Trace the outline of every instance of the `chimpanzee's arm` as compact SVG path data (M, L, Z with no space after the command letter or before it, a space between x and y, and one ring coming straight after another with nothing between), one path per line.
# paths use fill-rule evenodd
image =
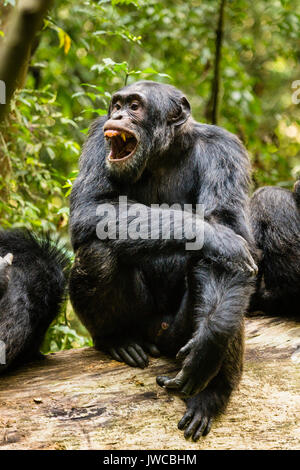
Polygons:
M248 243L251 249L254 248L254 239L250 229L249 212L249 193L251 168L249 158L245 149L237 137L223 129L215 126L199 125L199 144L196 149L199 165L199 178L200 182L197 202L204 205L205 220L218 223L229 227L236 233L242 236Z
M81 158L80 173L74 184L71 197L71 228L72 242L75 249L97 238L97 226L102 228L103 214L108 206L116 209L112 214L106 214L106 220L118 227L122 225L129 225L135 218L126 216L136 201L128 201L124 207L119 204L120 189L113 186L112 182L107 178L105 166L105 151L103 135L93 128ZM181 220L181 215L178 211L148 207L140 204L142 210L140 221L140 231L146 234L151 221L159 219L158 214L164 214L164 218L154 232L154 237L149 235L148 239L142 238L133 240L128 236L102 239L111 246L113 250L129 263L134 255L135 263L139 256L153 256L159 253L169 254L186 251L186 244L193 241L183 233L176 236L176 231L181 228L181 224L176 224L176 220ZM217 224L210 224L189 214L185 213L185 228L190 233L204 233L203 248L188 252L192 256L199 255L201 249L201 256L230 268L241 268L251 271L255 270L255 266L245 241L228 228L220 230ZM170 237L163 236L170 227ZM169 224L173 216L173 223Z
M158 377L159 384L187 396L192 395L204 389L220 368L230 341L234 338L240 328L243 316L247 308L247 303L251 289L251 284L245 276L237 274L232 276L204 265L199 265L194 269L195 285L199 282L197 303L194 314L195 318L195 329L193 337L178 353L178 358L183 360L183 366L180 372L172 379L165 377ZM229 226L234 233L242 235L247 241L251 250L254 251L254 244L248 221L248 209L249 163L245 150L236 138L222 129L212 127L201 126L201 144L198 149L199 173L200 183L199 187L198 202L204 204L205 217L213 227L217 222L221 239ZM215 299L215 292L219 292L218 299Z

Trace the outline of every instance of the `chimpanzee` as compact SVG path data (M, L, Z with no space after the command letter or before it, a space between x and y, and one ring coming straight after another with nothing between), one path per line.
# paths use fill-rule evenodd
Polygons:
M157 378L158 384L186 398L187 410L178 426L195 440L209 432L213 418L224 411L232 391L238 383L241 375L243 352L243 315L247 309L252 288L251 275L256 273L254 240L250 230L248 193L250 178L250 166L247 154L238 138L221 128L195 122L191 116L189 103L182 93L172 86L149 81L142 81L125 87L113 95L107 117L98 119L93 123L80 160L80 171L71 193L70 222L72 242L76 256L70 279L70 295L74 309L91 334L96 348L109 352L113 358L133 366L145 367L148 363L147 353L154 356L161 353L178 358L183 363L180 372L173 379L163 376ZM119 230L126 220L129 228L134 219L130 211L137 202L142 210L138 218L141 232L160 211L159 227L154 237L100 237L97 230L105 212L108 230L115 224ZM176 237L178 227L171 216L184 211L184 203L192 206L191 217L186 216L185 227L204 233L203 248L187 251L186 244L190 237ZM204 220L192 222L192 214L198 204L204 205ZM171 235L169 239L164 238L165 216L171 217ZM127 196L127 204L120 203L119 196ZM112 215L111 207L115 209L116 216ZM175 203L176 209L168 208Z
M0 373L20 364L39 357L39 349L48 327L58 313L65 294L66 276L69 262L64 250L55 246L55 242L51 240L49 236L39 238L25 230L0 230L0 237Z
M293 192L277 187L264 187L256 191L252 197L250 206L251 214L251 221L257 246L262 251L262 256L259 262L259 271L255 293L251 298L250 311L260 310L267 313L299 317L300 311L300 181L296 181Z

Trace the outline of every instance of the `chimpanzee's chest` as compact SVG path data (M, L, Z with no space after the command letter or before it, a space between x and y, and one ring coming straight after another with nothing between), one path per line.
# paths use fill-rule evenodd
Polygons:
M167 169L153 174L146 172L140 180L131 186L127 194L129 198L146 205L167 203L170 206L175 203L184 204L195 204L197 201L197 194L194 182L190 174L186 176L184 173L174 169Z

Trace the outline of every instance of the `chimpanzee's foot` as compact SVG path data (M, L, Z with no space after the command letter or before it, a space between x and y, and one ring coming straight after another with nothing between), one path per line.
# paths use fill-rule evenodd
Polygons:
M177 425L180 430L185 430L184 433L185 438L189 438L192 437L193 441L197 441L201 436L206 436L210 431L212 425L213 419L216 413L213 413L209 406L207 393L204 391L199 394L193 397L186 400L187 409L184 415Z
M130 342L123 345L114 347L108 348L108 351L115 360L120 362L124 362L129 365L133 367L137 367L144 368L148 366L149 362L147 354L146 355L145 350L152 356L156 357L160 355L158 348L154 344L141 342L139 344L134 341L130 341Z
M119 362L124 362L130 366L143 368L147 367L149 362L147 354L144 351L142 347L138 344L133 341L120 346L112 347L108 349L108 351L112 357L114 359Z
M184 436L187 438L192 437L193 441L197 441L201 436L205 436L210 432L213 420L224 412L227 406L234 384L227 380L223 370L218 376L214 378L204 390L198 394L185 400L187 407L187 409L184 415L178 424L178 428L184 431Z
M160 355L160 351L158 350L157 346L142 339L137 340L128 340L122 344L121 342L117 343L113 338L108 338L104 339L100 337L94 337L93 340L95 349L105 352L111 355L113 359L119 362L124 362L128 365L132 367L137 367L144 368L148 366L149 362L148 358L148 354L154 357L158 357Z

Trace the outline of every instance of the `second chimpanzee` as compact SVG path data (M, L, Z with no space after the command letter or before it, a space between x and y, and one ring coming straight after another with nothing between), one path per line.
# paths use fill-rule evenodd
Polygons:
M256 191L251 200L251 221L256 243L262 254L259 264L259 272L257 280L257 287L255 293L251 299L250 311L260 310L267 313L300 317L300 180L294 185L294 192L278 187L265 187Z
M66 277L69 261L64 250L59 248L56 242L47 236L39 237L25 230L0 230L0 374L20 364L34 359L41 356L39 350L47 329L58 313L65 296Z
M110 352L113 358L133 366L145 367L148 362L147 353L173 355L182 361L182 368L175 378L158 377L158 383L186 398L187 410L179 425L180 430L185 428L185 436L195 440L209 432L213 418L224 411L232 391L238 383L241 375L243 351L243 318L252 291L251 276L257 270L252 255L255 251L249 223L249 198L250 166L247 154L241 143L235 136L220 128L195 122L191 116L189 103L180 91L171 86L148 81L143 81L126 87L113 95L107 117L97 120L92 126L80 160L80 172L72 190L71 201L71 237L76 256L70 279L70 295L75 310L92 335L96 347ZM202 250L186 250L187 237L176 237L178 227L174 221L170 224L172 236L164 238L165 220L183 211L185 204L190 204L195 211L197 204L204 204L204 221L194 223L192 215L185 215L185 227L205 232ZM103 240L97 237L96 228L102 220L105 209L108 231L115 225L119 229L124 223L130 226L134 219L130 214L135 203L140 203L141 213L138 218L141 232L160 211L161 219L154 237L109 237ZM127 204L120 203L119 195L128 197ZM175 204L176 210L167 208ZM114 217L111 207L116 209Z

